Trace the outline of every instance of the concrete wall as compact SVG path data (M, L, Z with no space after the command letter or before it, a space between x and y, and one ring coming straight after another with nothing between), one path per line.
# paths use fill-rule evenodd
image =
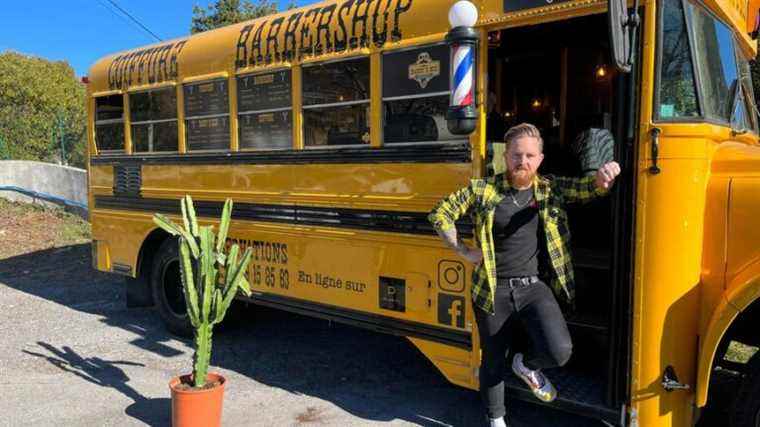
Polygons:
M31 161L5 160L0 162L0 196L10 200L48 204L52 203L63 206L85 217L87 212L87 170L47 163Z

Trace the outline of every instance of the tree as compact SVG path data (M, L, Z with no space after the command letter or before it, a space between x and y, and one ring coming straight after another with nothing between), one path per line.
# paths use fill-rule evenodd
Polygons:
M7 146L2 138L0 138L0 160L10 160L11 158Z
M276 13L279 11L278 5L276 0L258 0L255 4L250 0L218 0L212 5L208 6L207 11L196 5L193 8L193 14L191 28L191 34L197 33L245 21ZM296 7L295 1L291 0L286 9L291 9Z
M0 52L0 139L4 142L6 154L13 159L46 161L60 161L84 168L86 145L86 127L85 88L77 79L74 71L66 61L51 61L10 51ZM65 144L65 158L61 159L60 138L62 133Z

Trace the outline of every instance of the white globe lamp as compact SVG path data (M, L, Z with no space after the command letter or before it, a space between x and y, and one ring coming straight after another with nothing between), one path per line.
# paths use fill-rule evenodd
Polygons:
M478 11L476 6L468 0L459 0L450 8L448 17L451 27L454 28L462 26L467 27L472 27L476 24L478 17Z

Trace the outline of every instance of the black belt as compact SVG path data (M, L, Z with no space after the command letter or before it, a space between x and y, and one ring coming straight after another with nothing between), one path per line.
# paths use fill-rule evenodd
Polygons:
M539 278L536 276L527 276L523 277L514 277L502 279L497 279L497 286L506 286L512 289L527 287L528 286L539 281Z

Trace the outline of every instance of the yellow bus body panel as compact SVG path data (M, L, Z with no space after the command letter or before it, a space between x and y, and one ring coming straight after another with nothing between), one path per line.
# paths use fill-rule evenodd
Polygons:
M716 350L725 333L738 314L760 298L760 233L757 214L760 210L760 146L735 143L724 143L716 152L713 162L712 170L719 182L710 194L720 201L705 213L708 218L713 220L705 236L705 248L710 247L711 251L704 261L703 288L701 304L702 318L700 333L701 337L697 383L697 405L702 406L706 404L708 387Z
M759 297L758 228L751 228L750 218L760 205L743 187L755 189L759 178L757 136L732 137L726 127L709 124L660 124L652 121L657 36L655 2L641 1L645 15L642 39L636 212L631 383L631 408L640 426L692 426L694 407L705 405L711 367L717 345L736 315ZM88 112L93 116L94 97L168 85L177 87L179 153L186 152L182 84L214 78L228 78L232 94L236 75L285 68L299 69L300 65L362 55L371 57L371 146L381 146L380 65L384 51L442 41L448 28L447 13L454 0L380 0L358 6L350 1L328 1L191 36L108 56L90 69ZM372 314L411 327L431 326L470 339L471 349L457 348L416 335L408 337L452 383L477 390L478 340L470 308L459 314L454 305L440 307L441 295L463 296L469 308L468 290L440 288L440 262L461 263L468 284L470 267L441 244L436 237L310 226L233 221L230 237L261 248L248 276L262 275L253 288L261 295L295 299ZM143 166L142 197L175 200L188 193L198 200L221 201L230 196L235 202L426 213L439 198L481 174L485 145L484 77L479 79L480 120L472 138L472 164L355 164ZM98 242L98 269L110 270L113 264L131 266L135 275L141 244L154 229L150 214L107 209L92 209L93 240ZM474 1L480 11L481 49L478 75L487 75L486 31L562 20L606 10L606 1L572 1L505 15L502 0ZM741 48L749 58L758 50L745 31L758 3L735 0L706 0L704 4L736 28ZM377 293L366 292L370 284L377 287L378 275L407 280L407 312L398 313L378 308ZM109 165L89 165L91 207L95 197L112 195L114 169ZM292 78L294 149L302 149L301 77L296 71ZM663 370L673 365L681 382L692 385L690 390L666 393L661 386ZM661 128L659 175L651 175L651 127ZM230 151L236 151L237 104L230 95ZM441 324L441 307L455 323L463 315L463 326ZM265 252L287 245L287 261ZM295 38L290 46L284 29L293 17ZM96 154L93 124L88 124L90 154ZM346 264L350 259L363 259L364 269ZM352 27L354 18L367 14L367 19ZM728 211L728 202L743 204L735 211ZM349 44L345 50L334 49L339 40ZM281 17L276 37L267 39ZM283 60L289 45L294 56ZM126 152L130 154L127 125Z

